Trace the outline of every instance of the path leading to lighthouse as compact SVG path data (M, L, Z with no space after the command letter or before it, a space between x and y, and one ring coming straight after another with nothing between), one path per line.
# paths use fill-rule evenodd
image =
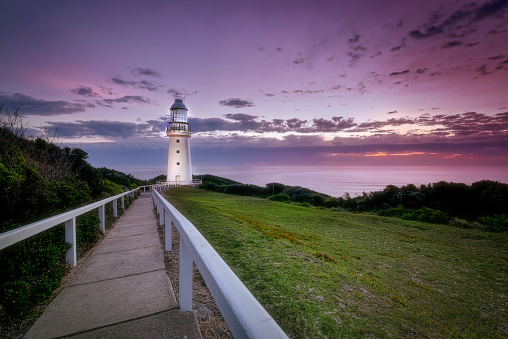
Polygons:
M201 338L195 314L191 312L184 313L180 312L170 281L165 271L163 254L157 230L157 225L150 192L141 194L126 211L84 264L68 285L45 310L24 338L55 338L59 337L84 338Z

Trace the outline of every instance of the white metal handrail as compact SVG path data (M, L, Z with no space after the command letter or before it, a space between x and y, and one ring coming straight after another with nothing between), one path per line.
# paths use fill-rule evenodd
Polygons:
M191 222L187 219L160 194L156 189L152 189L152 196L159 215L159 224L165 226L165 251L171 251L171 228L173 224L180 234L179 295L180 308L182 312L192 311L192 276L193 262L195 263L214 299L230 330L235 338L288 338L275 321L255 298L219 255L200 233Z
M76 223L75 218L87 212L98 208L99 220L99 228L104 234L105 230L105 205L110 202L114 201L113 206L113 213L116 218L118 216L117 203L117 199L121 199L121 207L124 208L124 199L127 194L134 198L134 192L140 189L140 186L136 189L111 197L102 200L58 215L17 228L0 234L0 250L8 247L58 225L65 223L65 241L71 244L71 248L66 254L67 263L73 266L77 265L76 238Z

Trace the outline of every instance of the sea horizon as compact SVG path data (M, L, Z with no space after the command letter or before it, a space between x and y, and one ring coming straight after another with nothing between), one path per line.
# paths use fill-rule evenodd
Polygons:
M482 180L490 180L508 183L508 171L506 167L496 166L455 167L437 166L380 166L376 167L368 166L266 166L257 165L253 166L193 166L193 175L209 174L237 181L244 184L251 184L262 186L272 182L280 183L291 186L299 186L336 197L349 193L351 196L360 195L364 192L379 191L390 185L401 187L405 185L412 184L419 186L443 181L470 184ZM132 175L136 178L144 180L151 179L166 172L166 167L118 167L117 170Z

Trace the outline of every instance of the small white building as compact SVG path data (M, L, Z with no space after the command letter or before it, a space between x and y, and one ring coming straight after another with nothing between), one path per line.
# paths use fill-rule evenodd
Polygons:
M192 172L190 150L189 139L191 136L191 130L187 118L188 110L183 101L183 99L176 99L170 110L170 118L166 129L166 133L169 138L168 163L167 170L167 181L176 183L177 184L187 185L192 183Z

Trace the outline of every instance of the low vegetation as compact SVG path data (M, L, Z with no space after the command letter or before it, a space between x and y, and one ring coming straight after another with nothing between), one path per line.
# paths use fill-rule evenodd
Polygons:
M235 196L181 187L167 191L167 199L196 226L272 316L291 337L304 338L330 337L454 337L485 338L506 337L508 333L506 314L508 274L508 261L507 233L495 233L377 215L370 213L354 213L334 209L241 196Z
M104 168L96 169L87 162L88 154L81 149L58 146L47 130L41 137L31 137L27 135L27 128L19 112L10 113L0 105L0 204L2 211L0 215L0 234L27 224L134 188L145 183L124 173ZM0 329L5 329L5 323L12 323L15 318L25 318L30 315L34 307L49 298L68 270L65 260L65 254L70 245L64 242L64 226L60 225L31 238L2 250L0 256ZM98 218L96 210L77 218L77 226L78 256L94 245L98 238ZM107 225L111 225L113 220L111 203L106 205ZM130 204L130 199L126 198L126 204ZM119 203L119 214L123 212ZM4 334L0 330L0 338Z
M508 231L508 184L487 180L478 181L470 185L443 181L436 183L417 187L411 184L401 187L389 185L382 191L364 193L353 198L349 194L336 198L297 186L288 186L278 183L269 183L264 187L253 185L247 185L210 175L195 176L203 180L201 188L212 191L230 194L259 197L277 201L288 201L305 204L355 212L372 212L384 216L390 216L439 224L447 224L458 227L467 228L476 228L491 232L503 232Z

